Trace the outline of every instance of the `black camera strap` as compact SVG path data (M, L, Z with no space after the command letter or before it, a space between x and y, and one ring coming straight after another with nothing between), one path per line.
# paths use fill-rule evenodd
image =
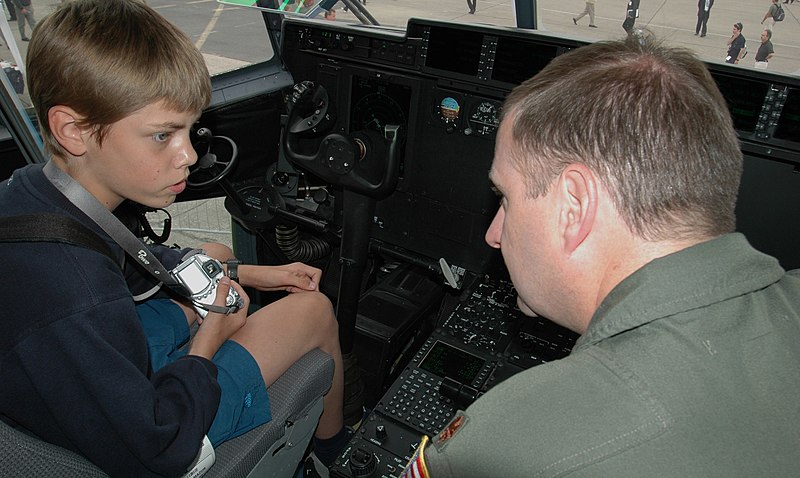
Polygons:
M168 271L142 241L138 238L89 192L70 176L55 165L52 161L48 161L43 168L44 174L53 185L62 192L66 198L82 211L107 233L128 255L134 259L155 278L184 297L190 297L190 292L179 282Z

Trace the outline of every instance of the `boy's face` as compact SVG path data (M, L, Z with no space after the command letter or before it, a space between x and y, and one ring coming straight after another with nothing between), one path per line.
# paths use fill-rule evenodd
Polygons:
M198 114L186 112L181 113L166 109L161 101L149 105L111 125L100 147L88 131L83 133L86 144L85 167L82 171L83 185L111 211L125 199L129 199L149 207L162 208L174 202L176 196L185 189L189 166L197 162L197 156L189 137L190 126L198 119Z

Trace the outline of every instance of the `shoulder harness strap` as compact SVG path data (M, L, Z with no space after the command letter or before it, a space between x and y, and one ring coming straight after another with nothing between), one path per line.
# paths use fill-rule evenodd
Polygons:
M53 242L69 244L95 250L109 257L113 262L118 263L118 259L113 253L107 243L94 232L73 218L64 215L51 213L33 214L0 218L0 242Z

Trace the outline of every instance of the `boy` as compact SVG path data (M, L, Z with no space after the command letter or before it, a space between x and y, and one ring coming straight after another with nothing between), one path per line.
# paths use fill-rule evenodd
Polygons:
M3 418L28 430L47 441L82 454L112 476L171 476L184 474L198 452L205 434L215 446L270 420L267 387L308 350L319 348L333 357L336 369L316 434L318 450L345 444L346 436L342 422L342 366L336 323L329 300L316 290L322 272L301 263L275 267L239 266L240 284L262 290L284 290L291 293L247 317L248 300L241 286L227 277L221 280L215 304L223 305L230 286L245 300L242 308L228 315L210 311L202 320L181 298L164 291L137 303L133 299L153 282L96 223L70 202L49 180L52 170L75 182L110 212L126 199L152 207L167 207L185 187L188 168L198 160L189 138L189 130L211 99L209 75L201 54L184 34L139 0L80 0L66 3L36 26L27 55L29 87L50 161L47 166L33 165L18 170L0 186L0 215L14 216L47 212L71 217L100 235L119 259L128 259L124 274L118 262L92 249L52 243L0 243L3 270L1 327L5 337L0 346L0 412ZM152 246L152 253L170 270L178 263L185 251ZM185 350L175 350L189 339L189 326L197 321L200 327ZM210 253L224 260L233 253L217 246Z

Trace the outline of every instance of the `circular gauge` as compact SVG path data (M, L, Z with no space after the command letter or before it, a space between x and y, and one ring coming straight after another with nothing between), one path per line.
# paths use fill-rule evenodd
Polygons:
M370 93L359 99L353 108L351 126L351 131L368 130L378 131L383 135L385 126L390 124L397 125L406 125L406 119L402 108L394 99L387 95L382 93Z
M439 118L447 124L453 124L458 120L460 112L461 106L455 98L447 96L443 98L437 106L436 111Z
M485 100L474 107L469 117L469 121L470 127L475 134L483 136L491 135L497 130L499 123L499 112L496 104Z

